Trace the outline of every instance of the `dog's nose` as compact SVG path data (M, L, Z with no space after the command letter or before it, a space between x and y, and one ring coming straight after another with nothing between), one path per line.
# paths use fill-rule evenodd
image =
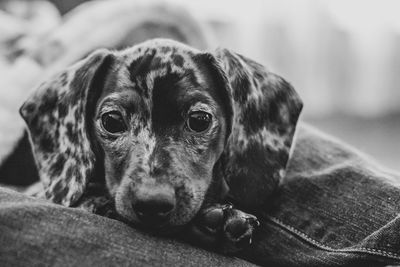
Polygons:
M136 196L133 202L133 208L138 217L140 221L153 225L157 225L162 223L166 221L174 208L175 208L175 195L167 192L157 192L155 193L148 193Z

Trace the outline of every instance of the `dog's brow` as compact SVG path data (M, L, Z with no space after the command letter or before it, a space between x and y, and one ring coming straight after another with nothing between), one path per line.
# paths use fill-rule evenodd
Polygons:
M117 106L119 106L129 110L138 105L139 97L137 92L132 90L126 91L113 93L109 95L104 98L99 106L102 110L104 109L111 108Z
M183 102L190 103L191 106L199 102L199 103L203 103L209 105L215 102L215 100L211 97L207 91L203 90L189 90L191 91L187 91L183 94L182 94L178 100Z
M202 111L209 112L215 112L215 108L214 105L210 105L210 103L201 102L197 102L193 104L192 104L189 109L190 110Z

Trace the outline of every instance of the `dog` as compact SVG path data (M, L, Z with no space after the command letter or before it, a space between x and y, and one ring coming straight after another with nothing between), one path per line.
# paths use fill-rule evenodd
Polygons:
M300 97L288 82L254 61L227 49L205 52L168 39L154 39L121 51L99 50L41 85L21 107L20 112L28 127L32 147L43 188L36 191L36 195L69 207L82 207L92 212L107 216L116 216L122 220L158 233L172 233L186 229L201 243L210 244L222 252L236 252L251 243L253 234L259 223L253 212L266 203L283 178L290 155L297 122L303 105Z

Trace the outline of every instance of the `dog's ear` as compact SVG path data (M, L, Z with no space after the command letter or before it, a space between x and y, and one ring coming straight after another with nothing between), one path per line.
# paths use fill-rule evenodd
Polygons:
M267 71L265 67L251 60L231 51L224 49L220 49L208 56L209 63L213 69L211 72L215 77L218 83L218 90L222 90L227 98L226 110L230 130L225 149L221 158L221 163L226 181L230 189L230 194L241 206L251 209L263 205L271 194L277 187L284 174L289 157L296 126L302 107L302 101L291 85L279 76Z
M73 206L83 193L88 182L94 174L95 157L90 140L89 130L95 103L95 98L101 94L102 83L110 66L113 56L108 50L99 50L43 84L33 93L20 109L20 113L26 122L29 131L32 146L41 181L45 189L45 197L53 202L69 206Z

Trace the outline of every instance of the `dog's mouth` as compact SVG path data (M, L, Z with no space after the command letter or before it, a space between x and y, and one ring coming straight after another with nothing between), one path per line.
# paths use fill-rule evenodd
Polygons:
M163 236L168 236L173 235L180 231L185 227L182 225L172 225L170 221L165 218L161 219L156 216L147 216L144 218L132 220L132 218L127 218L124 216L118 215L117 219L135 228L148 232Z
M153 222L153 223L136 222L132 224L137 228L147 232L153 233L159 236L170 236L174 235L179 232L184 228L183 226L179 226L171 225L167 222L163 223L162 224Z
M138 224L145 228L150 229L155 229L153 230L161 229L171 228L170 223L169 218L157 216L158 215L150 215L143 217L144 216L140 216Z

